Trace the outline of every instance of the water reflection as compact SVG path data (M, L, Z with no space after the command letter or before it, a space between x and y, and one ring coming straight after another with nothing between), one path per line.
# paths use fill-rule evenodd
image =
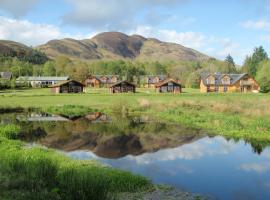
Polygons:
M114 115L108 116L102 113L91 113L85 117L73 120L41 113L9 113L0 115L0 123L19 123L22 127L22 139L31 143L37 143L64 151L70 156L76 159L96 159L113 167L131 171L148 177L156 183L161 183L170 184L192 192L215 196L219 199L270 199L270 150L268 142L234 140L229 138L217 137L209 137L204 131L191 129L177 125L160 122L153 120L148 116L122 116ZM60 119L51 121L48 119Z
M108 159L100 157L91 152L83 151L77 151L69 152L68 155L76 159L94 159L107 164L113 167L131 171L135 173L144 175L148 177L156 183L166 183L194 192L214 196L220 199L244 199L270 199L270 193L269 187L270 179L269 167L270 159L268 156L270 152L268 147L261 156L252 152L251 146L242 141L236 142L227 140L221 137L213 137L215 138L204 137L189 144L185 144L176 148L164 149L151 153L147 153L137 156L130 155L117 159Z

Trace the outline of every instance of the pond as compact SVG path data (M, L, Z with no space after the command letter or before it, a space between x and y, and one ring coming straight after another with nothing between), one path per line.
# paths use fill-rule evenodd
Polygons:
M230 140L219 136L215 137L209 137L205 131L186 128L176 124L170 124L154 120L147 116L130 116L114 115L108 116L101 113L93 113L81 118L73 120L58 116L36 113L9 113L0 115L0 123L15 123L20 124L23 128L22 137L21 139L31 144L35 143L59 150L76 159L94 159L113 167L129 171L146 176L155 183L168 184L192 192L212 196L218 199L270 199L270 149L267 143L250 142Z

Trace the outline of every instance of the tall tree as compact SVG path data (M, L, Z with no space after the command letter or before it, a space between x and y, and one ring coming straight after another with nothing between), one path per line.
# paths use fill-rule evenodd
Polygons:
M226 62L234 66L235 66L235 64L234 60L230 54L229 53L225 59L225 63Z
M226 67L225 72L229 73L233 73L237 71L235 65L235 63L233 58L229 53L228 55L225 59L225 62L227 66Z
M264 61L260 63L260 69L258 71L256 78L259 83L260 83L262 93L263 92L270 92L270 61Z
M256 76L259 66L259 63L265 60L268 60L268 56L266 52L262 46L258 47L257 46L254 50L254 51L252 55L247 61L246 66L247 64L247 72L254 77Z
M56 72L54 65L54 62L50 61L47 61L44 65L43 69L42 72L43 70L43 75L46 76L55 76Z

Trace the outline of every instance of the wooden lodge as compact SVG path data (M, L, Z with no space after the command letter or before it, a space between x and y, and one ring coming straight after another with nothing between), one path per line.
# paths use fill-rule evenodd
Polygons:
M78 81L74 80L67 80L69 81L60 82L57 84L50 86L52 94L53 93L57 93L55 94L64 93L80 93L84 92L85 86L84 84Z
M180 83L173 79L167 79L163 81L158 83L155 85L156 91L156 92L163 93L181 93L182 91L182 85Z
M96 87L98 88L103 87L107 87L107 88L114 84L118 82L120 78L119 75L92 75L88 77L85 81L85 85L88 87Z
M234 92L252 92L257 93L260 91L260 87L258 83L251 76L247 74L220 74L216 73L214 74L205 74L201 75L200 87L200 91L203 93L215 92L219 93Z
M130 92L135 93L136 91L136 86L134 84L127 81L122 81L120 82L119 82L113 85L108 89L110 89L110 93L128 93Z

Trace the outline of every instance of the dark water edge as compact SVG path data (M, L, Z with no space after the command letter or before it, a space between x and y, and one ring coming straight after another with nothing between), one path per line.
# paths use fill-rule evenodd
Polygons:
M228 138L208 136L205 131L183 127L177 124L171 124L157 121L146 115L124 116L115 114L110 116L98 112L89 114L81 118L71 119L60 116L43 113L21 112L0 114L0 123L14 123L18 124L22 127L22 132L21 139L31 144L37 144L62 151L73 158L82 160L87 159L93 159L116 168L130 171L134 173L143 175L151 179L155 184L166 184L171 185L179 189L195 193L217 197L219 199L270 199L270 152L269 143L265 142L234 140Z

